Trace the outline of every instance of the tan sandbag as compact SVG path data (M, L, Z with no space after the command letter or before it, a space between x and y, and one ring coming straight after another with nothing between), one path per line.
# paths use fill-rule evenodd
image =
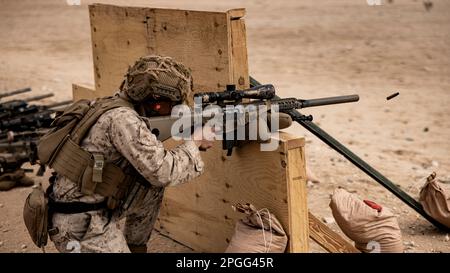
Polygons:
M420 191L420 198L419 200L423 207L426 213L450 229L450 192L442 187L436 180L436 173L433 172L427 179L427 181Z
M244 218L238 221L235 228L235 232L225 253L283 253L286 248L288 239L281 224L275 216L266 209L257 210L253 205L249 204L244 205L238 204L235 207L236 210L246 214Z
M333 215L337 223L341 229L351 240L355 241L355 247L364 252L399 253L403 252L403 245L401 231L396 217L388 208L379 206L372 202L365 203L363 200L359 199L357 195L349 193L343 189L336 189L331 199L330 206Z

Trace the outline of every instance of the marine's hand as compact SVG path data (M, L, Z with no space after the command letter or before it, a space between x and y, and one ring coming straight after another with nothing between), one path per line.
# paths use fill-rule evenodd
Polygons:
M212 147L215 139L216 137L215 131L213 127L205 126L204 127L196 129L193 134L192 136L195 144L199 147L200 150L206 150Z

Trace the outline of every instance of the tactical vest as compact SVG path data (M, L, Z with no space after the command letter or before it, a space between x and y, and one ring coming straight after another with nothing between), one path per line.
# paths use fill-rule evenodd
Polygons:
M80 144L83 139L102 114L112 109L120 107L125 107L134 108L131 103L117 96L102 98L92 104L87 100L79 100L65 110L61 115L57 116L52 124L52 129L39 140L38 147L38 156L41 163L46 164L59 174L64 176L77 184L81 193L88 195L99 194L105 197L107 201L107 207L110 209L116 209L126 197L128 190L133 182L142 177L138 173L128 162L127 167L123 168L112 162L105 161L102 154L93 154L81 148Z

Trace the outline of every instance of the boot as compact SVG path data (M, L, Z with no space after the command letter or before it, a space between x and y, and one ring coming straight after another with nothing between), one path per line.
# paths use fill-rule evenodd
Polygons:
M147 253L147 246L145 245L136 245L128 244L129 250L130 248L131 253Z

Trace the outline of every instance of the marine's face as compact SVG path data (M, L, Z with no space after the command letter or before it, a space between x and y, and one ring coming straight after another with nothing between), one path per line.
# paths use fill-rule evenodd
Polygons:
M172 108L176 105L182 103L180 102L174 102L171 100L165 97L157 95L153 95L148 99L147 99L141 104L145 113L145 116L149 117L160 116L166 116L171 114Z

